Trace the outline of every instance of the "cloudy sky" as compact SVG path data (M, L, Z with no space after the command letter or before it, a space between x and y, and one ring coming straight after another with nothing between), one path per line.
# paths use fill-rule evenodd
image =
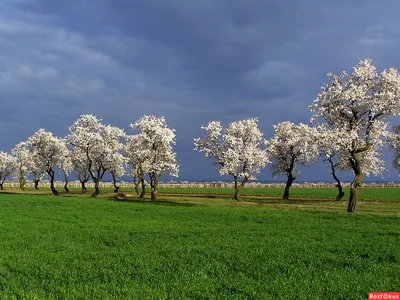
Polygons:
M206 161L201 154L193 151L193 138L201 135L200 125L205 125L211 120L220 120L225 125L232 121L250 117L258 117L262 129L267 137L272 137L272 126L282 121L308 122L311 116L308 107L318 94L321 85L327 82L326 73L351 69L361 59L370 57L380 70L393 66L400 67L400 22L398 17L400 2L395 0L376 1L372 0L333 1L317 0L195 0L0 0L0 123L2 130L0 150L7 151L41 127L51 131L58 136L66 135L71 124L83 113L93 113L106 122L124 128L129 133L129 125L145 114L164 116L171 127L176 129L178 159L181 166L181 180L201 180L221 179L210 161ZM299 179L305 181L330 179L328 169L320 163L302 170ZM397 175L391 169L385 173L387 180L397 180ZM267 167L259 179L272 180Z

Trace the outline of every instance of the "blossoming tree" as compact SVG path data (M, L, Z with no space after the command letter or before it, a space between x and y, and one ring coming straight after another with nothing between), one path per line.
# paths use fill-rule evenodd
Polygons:
M86 155L86 154L81 148L75 147L71 152L71 159L72 165L77 177L81 184L81 189L84 194L87 190L87 189L85 184L89 181L90 177L89 168L89 161Z
M35 165L38 169L44 170L50 179L50 188L54 195L58 195L59 194L54 185L55 173L55 168L59 166L63 158L64 154L68 151L64 142L60 139L56 137L50 132L43 129L40 129L32 135L28 140L30 147L30 151L32 160Z
M126 163L125 158L120 152L116 152L110 154L106 163L107 166L110 173L112 177L114 189L114 193L117 193L120 187L117 184L119 177L123 176L126 172Z
M45 175L45 171L42 169L40 165L38 167L33 161L28 171L33 177L34 185L35 190L39 190L39 184L42 179Z
M338 194L335 199L338 201L342 200L345 194L343 190L343 185L337 174L338 170L344 170L343 162L344 158L347 154L345 149L340 142L341 134L340 130L332 130L323 126L317 126L318 134L318 140L320 149L320 153L322 157L324 162L328 164L330 168L332 177L336 182L336 186L338 190Z
M172 147L176 143L175 136L175 130L168 128L164 117L158 118L152 115L145 115L135 123L130 125L132 129L139 131L135 139L136 146L133 147L130 157L133 153L135 157L139 157L144 160L139 166L135 164L134 168L140 168L142 172L147 173L149 177L151 189L151 200L156 202L157 198L159 177L166 173L174 177L177 177L179 172L179 167L176 158L176 154ZM135 163L135 159L131 162Z
M5 181L15 170L17 166L17 159L13 156L5 152L0 152L0 189L3 190L3 185Z
M240 201L240 191L249 180L256 179L256 175L260 173L262 168L269 162L267 153L264 148L265 141L263 137L263 133L258 129L258 118L251 118L246 120L242 120L230 123L227 128L223 128L219 121L212 121L206 126L201 127L205 133L205 138L196 138L194 141L196 151L205 152L205 158L214 158L214 163L217 167L218 172L222 175L233 175L235 192L234 196L235 200Z
M140 135L132 135L127 137L127 144L125 148L125 151L128 164L131 166L131 173L133 177L133 181L136 193L140 198L144 198L146 191L146 182L145 177L146 173L150 166L151 162L151 156L147 154L145 147L147 147L143 140L144 137ZM141 186L141 190L139 194L139 186ZM146 155L143 154L146 153Z
M289 194L290 188L295 180L298 172L298 166L307 166L316 161L319 155L319 149L317 141L318 133L316 129L302 123L297 125L291 122L283 122L274 126L275 136L266 142L269 154L272 160L272 165L271 170L273 175L287 175L287 180L284 192L283 199L289 199Z
M66 141L64 140L62 141L65 143L64 152L61 157L59 167L64 177L64 189L68 194L69 192L68 185L69 181L68 176L71 172L73 170L72 155L72 151L70 151L67 147Z
M71 133L67 136L67 140L74 148L78 148L85 153L88 164L88 171L95 184L95 190L91 197L97 197L100 192L99 186L104 174L113 166L109 163L112 155L122 150L123 146L121 142L125 135L124 131L117 127L109 125L103 125L95 116L88 114L79 117L69 129Z
M381 160L377 157L379 150L383 145L388 134L388 117L400 115L400 76L395 67L385 70L379 74L370 59L360 61L351 74L344 72L338 75L329 73L330 82L322 87L322 91L310 107L313 114L312 121L316 123L323 123L329 128L334 128L341 131L341 137L349 154L347 163L354 173L354 179L351 184L349 201L347 211L352 212L356 211L358 196L365 172L365 167L362 157L366 158L374 163L370 170L378 174Z
M26 140L25 142L21 142L16 145L12 150L12 155L14 155L17 159L17 167L14 175L17 180L18 178L20 189L24 191L28 172L32 166L32 161L29 150L29 144Z

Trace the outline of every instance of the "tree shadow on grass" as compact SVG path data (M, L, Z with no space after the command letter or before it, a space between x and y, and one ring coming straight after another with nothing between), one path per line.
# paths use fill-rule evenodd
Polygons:
M12 195L16 195L18 194L14 192L0 191L0 195L3 194L9 195L14 194Z
M202 204L188 203L179 202L167 200L161 200L153 201L145 199L121 199L109 198L106 200L110 200L118 202L132 203L136 203L152 205L158 205L177 206L183 206L187 207L194 206L206 206Z
M342 203L332 199L292 199L286 200L273 198L269 199L251 198L245 198L244 201L249 202L256 203L264 205L265 204L272 204L270 205L277 204L291 204L295 205L304 204L312 204L333 203Z

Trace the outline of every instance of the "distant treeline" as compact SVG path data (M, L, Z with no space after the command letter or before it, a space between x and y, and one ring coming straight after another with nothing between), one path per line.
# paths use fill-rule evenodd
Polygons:
M159 182L159 188L233 188L233 182L166 182L168 183ZM332 182L305 182L301 183L293 183L293 188L335 188L335 184ZM259 182L249 182L246 188L280 188L285 187L286 183L282 182L261 183ZM400 187L400 182L367 182L362 185L368 187L384 188L387 187ZM4 182L4 188L19 188L19 182ZM118 184L122 188L133 188L134 186L132 182L127 182L122 181ZM73 188L80 188L82 184L78 181L69 181L69 186ZM101 182L99 187L109 188L113 188L113 182ZM34 182L28 180L25 187L30 188L34 188ZM61 181L55 181L55 187L63 187L65 183ZM40 182L42 187L49 187L49 181L44 180ZM85 185L89 188L94 188L94 182L89 182ZM351 183L349 182L344 182L343 187L349 187Z

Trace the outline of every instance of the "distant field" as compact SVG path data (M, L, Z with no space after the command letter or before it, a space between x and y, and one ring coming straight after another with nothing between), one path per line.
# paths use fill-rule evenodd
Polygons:
M270 206L267 201L238 203L225 198L179 198L160 196L160 202L155 204L148 201L113 201L106 198L92 199L76 194L58 196L0 193L0 299L13 299L214 299L366 299L368 291L397 291L400 286L399 266L400 262L400 228L399 215L349 214L342 212L312 211L326 205L343 205L333 201L280 201ZM377 211L384 201L375 204ZM309 204L299 208L301 202Z

